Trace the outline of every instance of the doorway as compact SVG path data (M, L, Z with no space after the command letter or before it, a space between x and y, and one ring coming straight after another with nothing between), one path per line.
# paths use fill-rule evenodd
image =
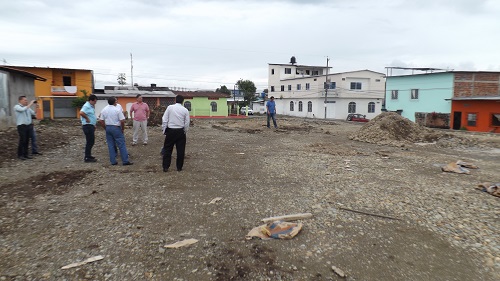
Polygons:
M462 127L461 124L462 112L454 112L453 115L453 128L454 130L458 130Z

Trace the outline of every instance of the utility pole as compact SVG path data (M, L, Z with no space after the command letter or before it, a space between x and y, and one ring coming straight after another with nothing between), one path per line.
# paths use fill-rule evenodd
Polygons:
M133 78L133 60L132 53L130 53L131 63L131 83L132 87L134 87Z
M329 59L327 55L326 71L325 86L324 85L325 91L325 99L324 103L325 111L325 120L327 117L327 97L328 89L330 85L328 83L328 73Z

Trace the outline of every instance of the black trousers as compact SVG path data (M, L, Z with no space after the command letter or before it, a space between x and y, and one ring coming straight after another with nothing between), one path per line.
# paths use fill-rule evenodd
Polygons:
M86 138L85 153L85 157L84 155L85 160L89 159L92 155L91 151L95 143L95 126L90 124L85 124L87 125L83 125L82 128Z
M19 136L18 153L18 157L27 157L28 155L28 149L29 145L30 135L32 128L32 124L28 125L18 125L17 128Z
M165 134L166 134L164 144L163 165L163 169L165 170L169 169L171 162L171 157L174 145L176 146L176 150L177 154L176 164L177 170L182 170L184 161L186 142L186 135L183 129L179 129L167 128Z

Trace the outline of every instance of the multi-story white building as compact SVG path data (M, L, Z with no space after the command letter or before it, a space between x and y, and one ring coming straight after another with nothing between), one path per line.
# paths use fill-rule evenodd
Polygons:
M336 73L328 73L331 67L300 65L296 64L294 56L289 64L269 64L268 85L268 96L275 96L277 114L314 118L345 119L349 113L361 113L370 119L381 113L385 90L385 74L373 71L364 70Z

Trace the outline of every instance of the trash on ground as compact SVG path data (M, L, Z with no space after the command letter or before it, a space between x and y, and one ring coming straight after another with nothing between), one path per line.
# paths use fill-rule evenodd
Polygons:
M73 263L70 264L62 267L61 269L67 269L80 266L85 264L100 260L102 260L104 257L100 255L99 255L87 259L81 262Z
M198 241L199 240L195 239L190 238L192 239L187 239L173 243L174 244L170 244L163 246L166 248L178 248L191 245L197 243Z
M246 239L251 240L249 239L258 238L266 240L267 239L291 239L297 235L303 227L303 223L295 223L280 221L274 221L254 228L246 235Z
M295 220L311 218L313 216L312 213L298 213L300 214L295 214L279 216L271 217L262 219L263 222L266 223L276 221L291 221Z
M442 167L442 171L446 172L450 172L462 174L470 174L470 170L468 169L478 169L478 166L459 160L456 162L452 162Z
M476 188L482 191L497 197L500 197L500 183L497 183L486 182L479 184Z
M222 197L217 197L213 199L208 203L210 204L214 204L223 199Z
M344 278L346 277L345 273L340 269L334 266L331 267L331 268L339 277Z

